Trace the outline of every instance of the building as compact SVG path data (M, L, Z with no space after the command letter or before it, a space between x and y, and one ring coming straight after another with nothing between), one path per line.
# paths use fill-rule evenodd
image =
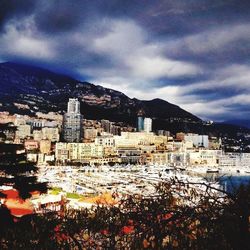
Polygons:
M141 150L138 149L134 147L121 147L117 149L117 154L120 158L122 163L136 164L140 162L141 154Z
M40 142L40 152L44 154L49 154L51 150L51 141L46 139L42 140Z
M98 145L106 146L110 147L114 147L115 145L115 140L114 136L110 135L101 135L103 136L99 136L95 138L95 144Z
M55 127L44 127L41 129L37 129L33 130L33 136L34 140L40 141L42 140L46 140L46 139L51 141L52 142L58 142L60 138L59 132L59 128Z
M64 141L69 142L80 142L82 139L83 130L82 126L82 122L83 118L80 112L80 101L79 103L78 99L74 99L70 98L68 103L68 107L67 112L68 113L64 114L63 121L63 137Z
M177 133L176 134L176 139L182 141L185 139L185 133L181 132Z
M250 165L250 153L225 153L220 155L219 162L220 167L229 168L230 170L230 167L244 168L247 167L247 169Z
M148 133L152 131L152 119L150 118L144 118L144 132Z
M16 136L17 139L25 139L26 137L30 137L31 135L31 126L26 124L22 124L24 125L20 125L17 127Z
M114 135L120 135L121 133L121 127L113 124L111 124L111 126L110 133Z
M144 118L140 116L139 116L137 121L138 123L137 127L139 128L137 128L138 132L144 131Z
M171 134L170 131L162 130L157 130L157 135L160 136L166 136L170 137Z
M36 141L32 139L27 139L26 141L25 139L24 146L27 151L33 151L38 149L39 148L39 144L38 141Z
M190 141L194 143L192 144L196 147L201 147L208 148L209 146L209 142L208 135L204 135L192 134L188 134L184 136L185 141Z
M45 126L45 120L41 119L31 119L27 121L27 124L31 126L33 130L34 129L37 128L41 128Z
M36 163L38 159L38 154L36 153L27 153L27 161Z
M111 131L111 122L108 120L101 120L101 127L103 128L104 132L110 133Z
M136 147L140 145L145 145L154 144L155 142L155 137L153 133L151 132L148 133L144 132L121 132L121 136L114 136L115 140L115 146L118 147Z
M55 156L57 161L66 161L85 162L89 162L90 159L95 158L102 158L104 155L104 151L103 146L99 145L97 145L94 143L56 143L56 145Z
M97 136L97 129L96 129L93 127L84 127L84 139L89 140L94 140Z
M51 127L45 127L43 128L42 129L42 139L47 139L51 141L52 142L58 142L60 138L59 134L59 130L56 126L55 128Z
M10 115L10 113L5 111L4 112L0 112L0 124L15 123L16 117L15 115Z
M218 150L207 150L201 149L197 151L193 151L189 152L189 164L193 166L198 165L217 166L221 157L222 151Z
M144 114L143 110L140 110L137 115L137 131L139 132L144 131Z
M32 132L34 140L39 141L40 142L43 138L42 132L40 128L40 130L36 129L37 130L33 130L33 134Z
M165 165L163 164L168 164L169 162L169 158L168 153L164 152L160 153L152 153L151 155L151 159L150 163L154 164Z
M209 138L209 149L213 149L215 150L217 149L221 149L222 145L222 141L221 138L214 137L210 137L212 138Z
M74 113L72 114L78 113L76 114L80 113L80 103L77 98L70 98L68 102L67 109L67 113Z
M63 143L59 142L61 143L56 143L55 152L55 157L57 161L67 161L69 158L69 150L67 148L67 143Z

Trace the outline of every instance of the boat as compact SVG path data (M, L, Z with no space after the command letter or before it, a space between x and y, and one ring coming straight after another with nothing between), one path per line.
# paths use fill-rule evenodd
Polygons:
M219 173L219 169L217 168L208 168L206 172L209 173Z

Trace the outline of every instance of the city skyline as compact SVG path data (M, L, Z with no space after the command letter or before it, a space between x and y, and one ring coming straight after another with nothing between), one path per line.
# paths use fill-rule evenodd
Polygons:
M1 17L0 22L0 61L15 61L44 67L71 75L78 79L91 82L115 89L120 89L131 98L150 99L158 97L176 104L202 118L215 120L244 119L249 115L249 48L248 43L250 39L249 26L250 20L250 4L246 1L155 1L151 3L147 1L93 1L89 2L83 1L61 1L59 6L55 1L1 1L0 6Z

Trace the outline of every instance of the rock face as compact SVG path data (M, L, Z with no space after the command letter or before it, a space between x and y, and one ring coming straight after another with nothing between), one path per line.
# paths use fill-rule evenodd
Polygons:
M27 113L33 113L39 110L43 112L52 111L58 111L62 112L66 110L66 104L69 97L77 97L81 102L81 110L85 117L91 119L107 119L115 121L120 121L135 125L137 113L140 109L144 110L146 116L152 117L156 120L162 120L167 122L172 121L200 122L199 118L189 113L177 106L160 99L156 99L149 101L144 101L136 99L132 99L128 97L121 92L106 88L86 82L80 82L70 77L52 72L41 68L9 62L0 64L0 88L1 103L3 104L2 109L18 112L24 112L24 109L18 111L12 104L13 102L28 105L30 109L25 109Z

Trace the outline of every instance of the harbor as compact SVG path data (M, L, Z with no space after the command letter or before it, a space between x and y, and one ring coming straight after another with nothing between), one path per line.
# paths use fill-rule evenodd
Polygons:
M39 181L48 183L51 188L59 188L62 192L80 195L87 197L100 195L105 193L116 194L119 196L133 195L152 196L156 194L156 186L162 182L171 182L174 180L187 184L191 184L196 189L198 193L204 191L204 185L209 185L219 190L225 190L225 176L245 176L239 173L235 170L231 169L228 171L210 172L200 168L192 168L180 169L165 165L148 166L144 165L116 165L112 166L106 165L100 166L47 166L39 166ZM250 175L245 175L250 180ZM222 178L224 182L221 181Z

